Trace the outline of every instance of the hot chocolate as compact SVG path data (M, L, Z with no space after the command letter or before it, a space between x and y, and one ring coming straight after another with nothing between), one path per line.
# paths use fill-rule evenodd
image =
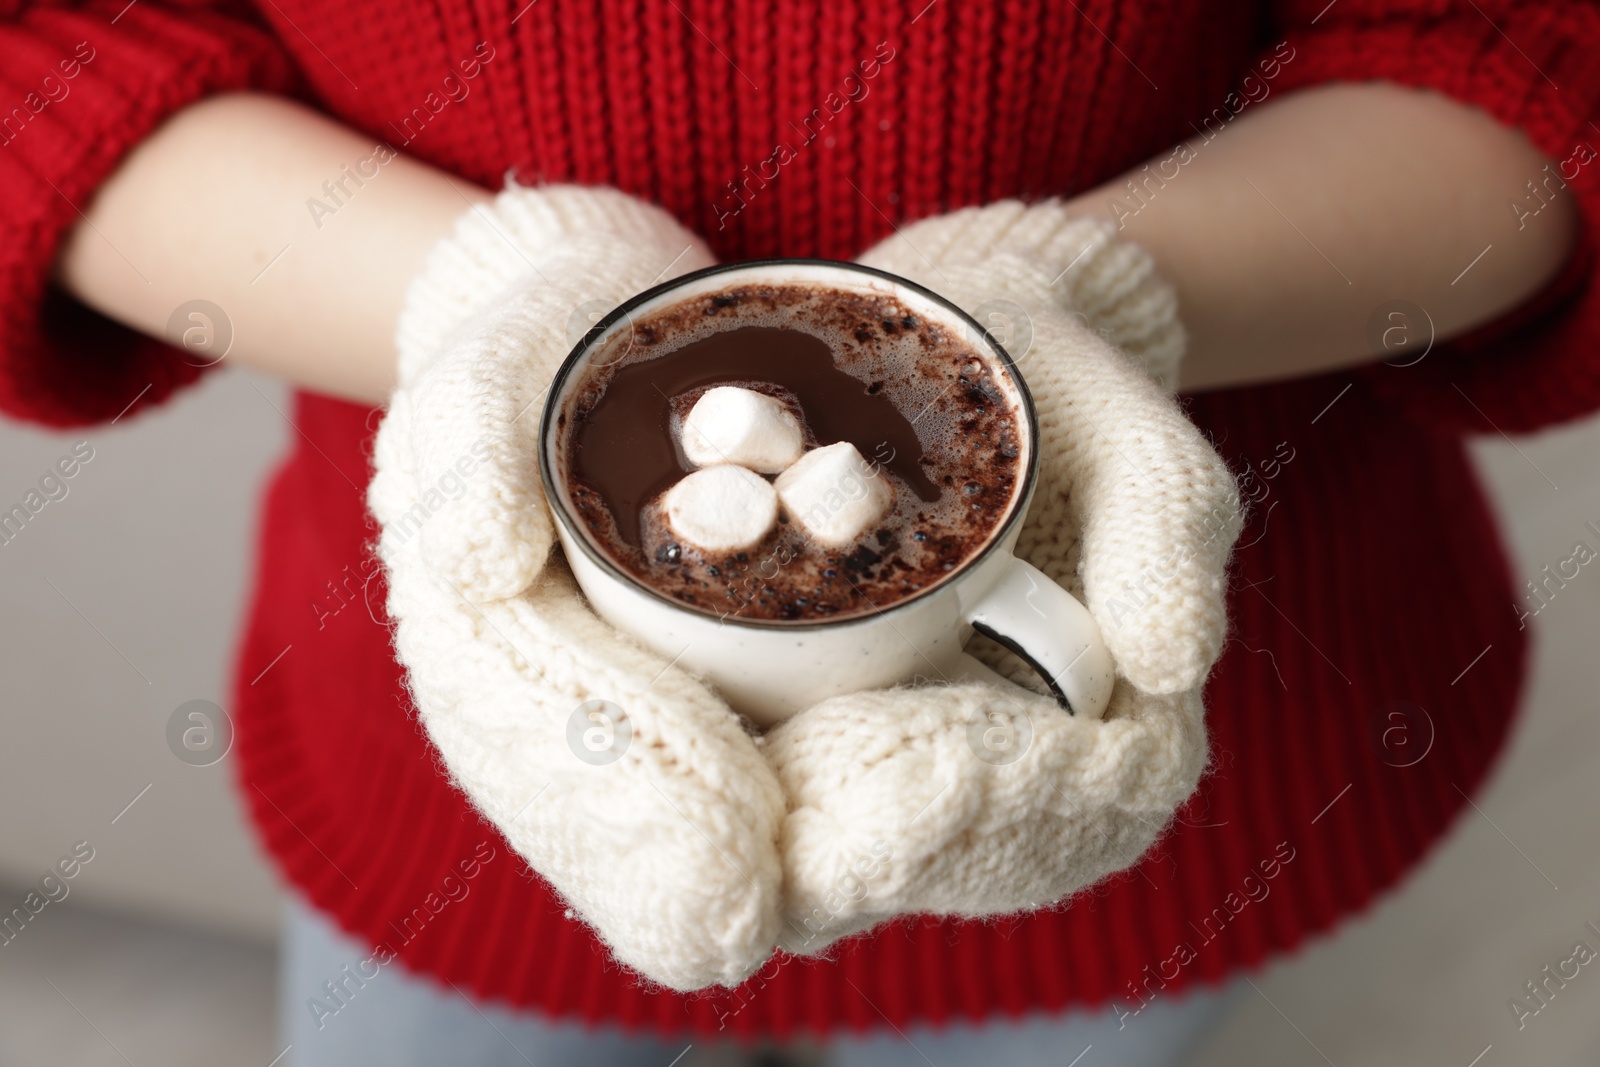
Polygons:
M942 581L987 545L1014 507L1025 470L1023 415L1007 368L974 336L917 314L893 296L798 283L731 286L645 315L611 336L593 355L556 422L560 473L579 521L593 542L621 569L656 591L703 612L746 620L817 622L877 611ZM749 439L736 450L727 443L742 426Z

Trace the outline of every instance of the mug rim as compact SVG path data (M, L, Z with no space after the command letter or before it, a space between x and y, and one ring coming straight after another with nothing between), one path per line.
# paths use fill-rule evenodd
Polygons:
M561 527L593 563L612 578L685 615L763 631L796 633L864 624L908 608L944 590L999 550L1013 527L1022 521L1030 506L1040 466L1038 422L1034 399L1014 357L972 315L944 296L908 278L860 263L816 257L758 259L716 264L671 278L627 298L592 325L572 348L552 378L543 404L538 433L540 481L548 504ZM779 269L798 266L821 267L876 277L909 291L945 310L987 344L1015 383L1028 433L1029 459L1010 511L979 550L942 578L890 604L844 618L801 621L774 619L748 619L701 610L664 594L623 569L588 539L557 487L550 459L553 425L566 382L611 327L639 307L668 292L709 277L754 268Z

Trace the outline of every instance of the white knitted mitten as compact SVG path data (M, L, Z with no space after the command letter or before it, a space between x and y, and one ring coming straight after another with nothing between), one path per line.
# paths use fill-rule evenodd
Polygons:
M1138 860L1195 787L1207 759L1201 688L1226 638L1225 567L1240 525L1234 482L1225 464L1168 394L1184 347L1174 299L1140 250L1113 242L1114 227L1069 219L1059 203L1004 202L915 223L861 257L862 262L922 282L982 319L999 309L1039 414L1041 476L1017 552L1080 598L1096 618L1117 665L1118 681L1103 721L1071 718L1051 701L1019 688L970 684L897 689L833 698L775 727L763 744L789 799L782 838L785 918L779 944L794 953L815 954L839 938L908 912L980 917L1046 906ZM1015 664L992 654L989 661L1003 670Z
M395 646L423 723L454 780L515 848L596 929L622 963L665 985L683 990L742 981L770 955L776 936L780 874L776 843L784 802L777 780L734 714L704 683L620 635L590 612L552 540L551 520L539 481L537 433L545 387L595 310L605 310L668 276L711 264L709 250L665 213L611 190L558 186L529 189L512 185L489 206L467 212L434 251L408 293L398 331L399 383L378 433L368 502L383 530L378 549L387 570Z
M1139 361L1170 392L1176 388L1178 370L1186 345L1174 291L1159 277L1152 258L1138 245L1118 240L1116 223L1101 218L1072 216L1058 199L1030 204L1008 199L904 226L859 258L860 262L909 277L942 292L951 268L981 267L997 256L1017 255L1047 271L1054 302L1071 313L1103 339ZM989 296L978 303L1000 318L994 325L1026 330L1027 324L1005 323L1007 296L997 284L998 299ZM1025 361L1027 352L1012 353Z

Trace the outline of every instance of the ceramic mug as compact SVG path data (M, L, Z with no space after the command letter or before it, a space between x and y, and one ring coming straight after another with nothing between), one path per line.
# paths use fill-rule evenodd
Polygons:
M634 296L593 325L561 366L547 395L540 427L540 471L567 560L588 601L602 618L648 647L709 681L732 706L765 727L828 697L921 679L1005 681L961 650L974 632L984 633L1030 663L1069 713L1099 719L1109 701L1115 670L1095 620L1081 603L1039 570L1012 554L1038 477L1037 420L1033 401L1009 352L971 316L944 298L904 278L853 263L796 258L720 265L687 274ZM568 491L562 412L567 411L594 358L639 320L684 301L740 286L804 284L893 297L911 312L967 338L976 358L984 359L1016 416L1022 442L1022 472L1008 509L987 542L943 579L870 614L796 621L745 619L700 611L656 591L623 570L589 537Z

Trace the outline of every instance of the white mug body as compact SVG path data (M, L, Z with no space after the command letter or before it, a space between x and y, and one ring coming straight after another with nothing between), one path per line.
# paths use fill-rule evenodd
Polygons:
M973 629L965 620L973 605L994 586L1008 561L1019 530L1014 528L981 560L970 563L927 594L883 611L816 625L783 628L741 625L715 615L683 608L598 564L567 522L557 526L572 571L594 610L604 619L679 666L708 679L729 704L764 727L830 697L917 680L949 681L965 674L961 652Z

